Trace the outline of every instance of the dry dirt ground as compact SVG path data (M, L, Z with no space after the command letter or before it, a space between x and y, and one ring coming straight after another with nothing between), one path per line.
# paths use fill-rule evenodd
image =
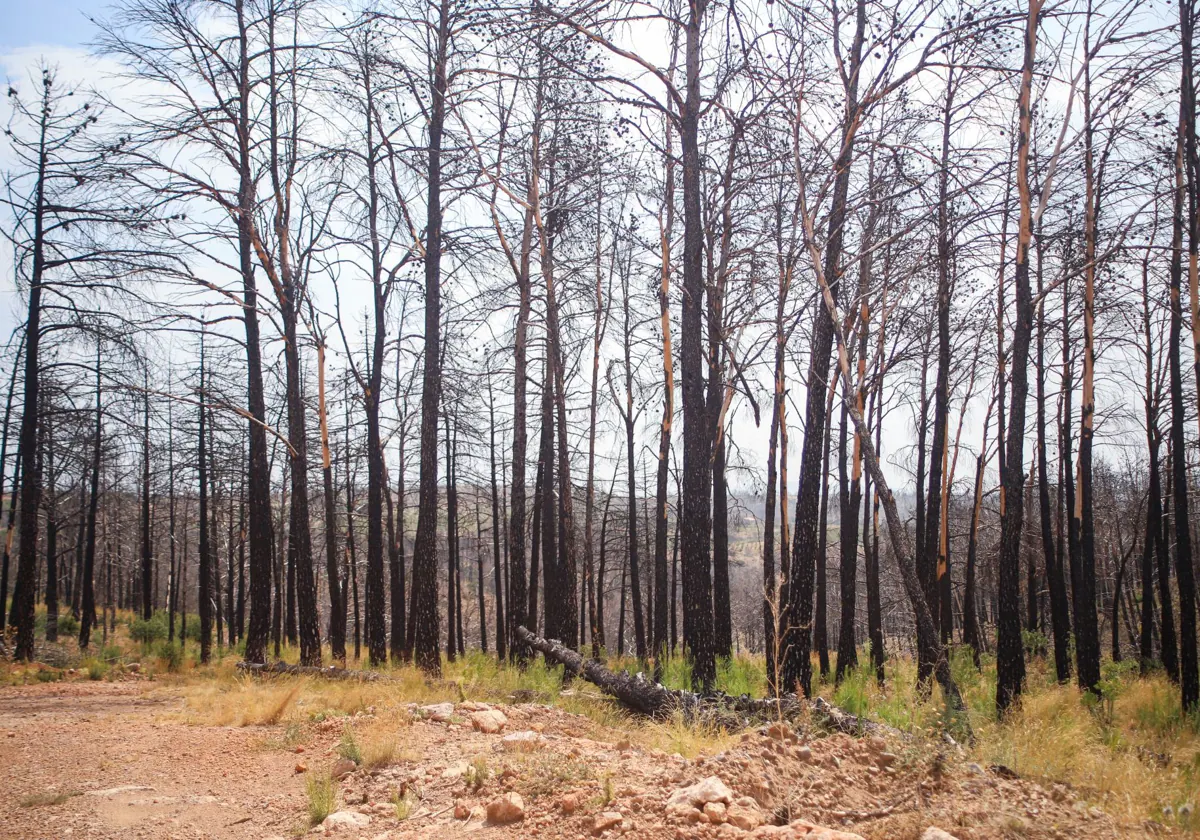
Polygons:
M334 766L345 721L334 719L271 727L223 727L188 724L181 716L182 696L145 682L75 682L0 688L0 838L285 838L304 833L379 840L462 838L707 838L724 840L877 838L982 840L986 838L1121 838L1154 836L1151 827L1118 825L1065 786L1044 787L993 770L896 742L835 735L806 742L784 727L749 731L722 753L688 760L628 745L620 731L603 729L586 718L536 704L496 704L504 719L502 731L486 735L471 718L489 707L475 702L429 711L397 704L396 751L389 767L351 771L339 784L340 817L310 830L305 780ZM522 818L504 825L488 819L488 806L505 797L522 800ZM399 820L393 800L405 795L408 819Z

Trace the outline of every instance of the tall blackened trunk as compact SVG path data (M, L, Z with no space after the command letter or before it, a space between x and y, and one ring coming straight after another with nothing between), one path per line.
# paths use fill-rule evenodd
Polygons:
M669 312L672 234L675 212L674 156L667 154L664 206L664 217L660 222L661 271L657 296L658 300L663 363L663 411L660 425L656 474L654 564L654 596L652 630L652 647L656 662L665 658L668 651L668 495L669 461L674 413L674 363ZM667 122L667 148L671 147L671 124ZM672 61L676 54L673 48Z
M550 359L546 358L543 367L543 385L541 397L541 433L539 451L539 473L541 477L540 487L535 489L540 529L542 586L542 621L546 635L553 637L557 628L557 610L561 608L557 593L558 579L558 548L556 520L557 513L555 475L555 445L553 400ZM537 614L536 588L531 580L530 613Z
M645 628L643 618L637 512L635 445L634 440L633 375L631 356L632 329L630 299L630 278L627 272L623 272L622 280L623 304L623 348L625 393L624 406L621 410L625 433L627 487L627 565L631 581L635 652L639 660L644 660L647 654Z
M871 545L865 561L865 580L867 592L868 630L871 646L871 658L877 683L883 684L885 677L884 665L886 656L882 623L882 601L880 588L879 535L880 494L878 487L871 487L871 520L872 524ZM880 451L883 405L884 360L880 352L880 368L875 377L875 393L873 398L875 434L875 452ZM884 334L882 319L878 335L879 348L883 348ZM886 282L880 308L885 310L887 286Z
M819 674L823 680L830 672L828 633L828 511L830 487L829 468L831 445L831 406L836 393L836 382L832 382L828 391L823 437L821 469L821 498L818 516L819 523L815 579L816 597L813 637L813 647L817 650Z
M442 248L441 159L447 88L447 57L450 34L450 0L440 0L432 65L428 134L427 209L425 253L425 313L421 420L418 519L413 552L414 653L417 664L428 673L440 674L439 623L437 600L436 537L438 497L437 478L437 434L441 381L441 252Z
M495 415L491 376L488 380L489 408L489 451L491 494L491 525L495 614L495 632L497 655L498 660L503 661L507 655L507 644L504 603L504 593L500 543L501 523L499 490L497 482ZM484 582L481 578L479 585L483 588Z
M509 561L508 620L507 627L509 658L523 665L529 655L528 648L516 638L516 627L526 625L533 617L526 609L527 598L526 555L526 467L528 434L527 427L527 342L531 305L530 274L530 256L533 226L532 211L527 209L524 218L519 269L517 273L518 307L514 333L513 356L513 438L511 462L511 496L508 526Z
M683 561L683 635L693 663L692 680L695 689L711 690L716 674L709 541L709 498L711 445L703 381L702 348L704 301L702 193L699 134L702 21L708 0L693 0L685 26L685 93L679 114L684 202L684 242L680 364L684 424L683 482L680 517Z
M151 523L150 446L150 419L149 388L147 382L143 392L142 466L141 481L141 563L140 571L141 585L142 618L147 620L151 617L153 610L153 565Z
M729 576L728 488L725 474L728 442L725 437L723 428L718 428L714 445L713 460L712 503L714 630L716 637L716 654L724 658L732 656L732 627Z
M483 552L482 523L480 509L480 501L478 489L476 489L474 502L476 529L476 542L475 546L476 562L476 584L479 618L480 648L482 652L487 653L488 649L486 603L485 598L485 582Z
M11 426L10 425L12 408L16 391L16 382L24 351L24 332L21 337L10 374L3 424L2 438L0 436L0 513L4 513L2 502L4 497L4 485ZM13 518L19 484L19 466L15 466L13 488L8 497L8 504L3 553L0 563L0 632L7 626L5 621L7 604L10 553L13 524ZM77 587L73 587L70 593L73 603L77 605ZM77 548L76 566L79 565L81 553ZM81 485L86 482L86 472L81 478ZM19 452L15 459L18 465L21 459ZM83 498L81 494L81 511L83 506Z
M200 352L200 378L198 392L197 474L198 495L199 562L198 569L198 606L200 625L200 662L206 664L210 661L212 640L212 609L211 592L212 570L212 554L208 513L209 503L206 392L206 364L204 338L202 333Z
M838 471L840 528L839 533L840 565L839 569L841 608L835 680L840 682L847 672L857 668L856 619L857 593L858 510L861 499L861 482L858 474L859 466L855 463L853 480L848 474L847 466L848 456L846 442L847 409L844 401L839 424Z
M100 370L101 356L98 347L95 362L95 422L93 434L90 470L90 482L83 567L81 583L81 607L79 637L79 647L85 650L89 647L91 631L96 622L95 588L94 584L98 509L99 501L99 480L103 425L101 374Z
M927 599L931 607L935 625L941 628L941 610L933 607L941 603L943 589L949 593L948 557L943 555L942 498L948 446L949 402L949 382L951 358L950 305L952 290L952 239L949 190L952 117L954 113L958 78L952 66L948 71L942 115L941 157L939 171L939 198L937 210L937 271L938 277L936 311L937 333L937 360L933 404L933 431L929 463L927 503L925 524L924 565L928 573L932 572L932 586L927 589ZM948 630L943 632L943 639L948 638Z
M327 586L330 606L328 634L333 658L344 664L346 658L345 643L345 611L343 599L343 588L338 569L337 542L336 491L334 485L328 423L328 406L325 387L324 341L320 340L316 345L318 381L318 411L322 457L323 499Z
M457 591L457 576L456 571L458 562L457 527L457 494L455 470L455 454L452 448L452 432L449 416L445 414L444 419L446 428L445 453L447 468L446 494L447 538L446 542L447 550L447 657L450 662L455 661L457 654L457 629L459 618L458 610L461 606L461 600Z
M1149 271L1147 255L1142 274L1142 322L1145 344L1145 414L1148 461L1148 490L1145 535L1143 546L1143 601L1142 656L1144 668L1153 655L1150 638L1152 634L1155 596L1153 586L1157 575L1157 593L1159 608L1159 639L1163 667L1172 679L1178 679L1178 659L1173 607L1170 588L1170 559L1163 523L1163 495L1160 460L1160 452L1162 436L1159 426L1161 407L1161 385L1155 385L1156 360L1154 355L1150 322Z
M1040 237L1036 250L1038 259L1037 280L1039 299L1036 314L1036 347L1035 364L1036 386L1036 462L1041 539L1050 597L1051 617L1056 675L1058 682L1064 683L1070 678L1071 666L1069 652L1071 627L1069 606L1062 559L1058 554L1053 534L1047 452L1044 337L1045 323L1042 272L1043 263Z
M1076 596L1077 608L1074 625L1078 683L1081 687L1098 694L1100 677L1100 643L1097 618L1094 509L1092 468L1095 397L1094 392L1094 317L1097 223L1100 199L1094 163L1090 65L1085 65L1083 85L1084 124L1085 237L1083 374L1080 413L1080 434L1077 467L1077 489L1074 514L1080 529L1080 571ZM1089 5L1084 31L1085 45L1090 45L1089 32L1092 11Z
M387 329L386 322L387 292L384 285L382 248L378 228L379 198L375 133L376 114L373 79L374 60L365 54L361 64L366 113L365 120L368 243L371 263L373 333L366 379L363 390L367 430L368 479L367 588L367 640L369 664L375 667L385 661L387 654L387 629L385 621L384 553L384 510L387 482L380 422L382 372ZM389 573L393 597L392 615L395 621L395 590L398 585L394 539L389 550ZM389 502L388 519L392 516Z
M1175 539L1175 573L1180 596L1179 657L1179 675L1182 701L1185 709L1196 703L1196 640L1194 588L1190 520L1184 427L1187 409L1184 400L1180 351L1183 323L1182 298L1184 203L1192 210L1196 197L1186 194L1191 182L1184 174L1186 168L1186 94L1181 99L1181 114L1176 157L1176 183L1172 243L1172 256L1169 274L1170 308L1170 328L1168 344L1169 382L1171 409L1170 448L1171 482L1171 510ZM1181 3L1181 17L1189 4ZM1190 609L1185 591L1191 593ZM1190 23L1185 32L1190 32Z
M249 546L249 623L244 657L248 663L264 663L271 622L272 537L270 475L266 435L266 415L258 309L258 297L253 260L252 232L257 202L255 195L255 176L251 155L254 144L250 132L253 86L250 74L249 23L246 18L246 0L235 0L238 51L237 100L238 207L236 217L238 232L239 266L242 282L242 301L247 367L247 392L249 452L247 499Z
M1190 713L1200 702L1200 675L1197 657L1197 616L1195 574L1192 558L1186 459L1182 429L1182 397L1172 380L1172 406L1173 410L1172 453L1176 533L1176 574L1180 605L1179 644L1179 670L1183 710ZM1192 328L1193 361L1197 382L1200 383L1200 154L1197 149L1196 100L1193 60L1193 37L1196 9L1195 0L1180 0L1180 34L1182 47L1181 120L1182 147L1187 195L1188 259L1188 279ZM1177 300L1181 269L1180 258L1174 258L1172 269L1172 348L1176 347L1180 338L1176 331L1174 307L1181 307ZM1175 251L1182 252L1182 234ZM1182 220L1182 207L1177 214L1177 226Z
M784 329L785 305L790 284L791 262L785 264L780 247L778 292L774 328L774 341L775 345L772 410L769 432L765 508L763 528L763 594L764 649L766 654L768 689L773 696L778 692L777 618L781 617L775 561L775 517L777 507L784 508L777 499L776 488L786 482L786 470L777 471L776 463L781 449L781 437L787 444L784 430L786 402L785 380L786 336ZM782 211L777 208L777 239L781 240ZM665 492L665 473L663 483Z
M1017 182L1020 206L1014 285L1016 308L1011 355L1011 400L1005 442L1005 462L1001 478L1001 539L998 576L999 602L997 646L997 711L1003 715L1018 699L1024 683L1025 667L1021 634L1020 603L1020 552L1023 523L1023 476L1026 403L1028 388L1028 353L1032 330L1033 310L1029 271L1029 249L1032 232L1032 203L1028 178L1029 147L1032 118L1032 78L1041 0L1030 0L1024 38L1024 58L1020 92L1017 155Z
M544 499L555 506L543 512L545 555L543 565L547 596L544 601L546 633L574 650L579 644L574 521L566 404L566 371L560 322L554 248L562 221L555 185L559 170L558 145L559 135L552 134L547 167L547 193L555 197L545 206L539 180L542 163L539 143L532 148L531 182L539 234L540 266L546 293L546 369L543 391L549 396L556 439L551 442L551 453L557 463L548 465ZM550 529L554 529L554 539L550 541ZM552 415L544 413L544 420Z
M818 537L818 510L821 482L820 465L827 409L825 401L817 397L828 378L834 327L830 314L818 306L815 311L806 387L810 396L806 401L800 484L797 494L785 643L785 656L781 682L786 689L795 686L807 696L811 695L811 661L812 599ZM842 121L840 149L834 168L835 173L824 253L823 273L835 305L840 285L842 248L855 136L860 118L857 95L867 16L865 0L857 0L855 32L849 58L845 105Z
M48 487L44 503L46 520L45 559L45 575L46 585L44 595L46 610L45 637L48 642L56 642L58 634L57 629L59 605L58 590L59 574L57 538L59 531L58 509L56 487L54 425L48 417L44 424L45 471Z
M405 541L406 519L406 452L405 447L408 429L407 416L401 422L398 445L398 470L395 507L394 564L396 571L392 581L391 600L391 655L394 660L407 661L411 660L411 646L407 632L408 626L406 605L407 601L407 583Z
M41 478L36 465L37 460L41 373L40 362L42 293L46 260L45 248L47 168L49 164L48 125L52 113L50 76L46 72L42 91L37 148L37 169L33 212L32 265L29 280L28 304L26 317L22 415L18 448L19 469L21 473L18 562L9 623L17 628L14 656L16 660L32 661L34 655L35 609L34 597L41 498ZM0 602L7 597L7 589L0 591Z

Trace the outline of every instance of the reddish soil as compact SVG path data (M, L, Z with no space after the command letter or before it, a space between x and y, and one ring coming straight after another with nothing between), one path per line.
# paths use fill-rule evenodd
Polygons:
M310 829L348 839L457 838L673 838L845 838L848 831L869 839L918 840L933 825L959 840L994 838L1127 838L1153 835L1141 826L1120 826L1061 786L1049 789L944 755L934 755L894 742L831 735L804 743L788 729L750 731L729 751L694 761L629 747L618 731L605 732L585 718L534 704L494 706L508 718L501 734L482 734L468 720L483 704L459 705L448 722L427 721L415 708L413 723L398 725L396 761L384 770L356 770L341 781L341 807L349 826ZM343 722L332 719L295 728L196 726L169 719L183 701L166 689L148 693L143 682L68 682L0 689L0 838L219 838L284 838L307 831L306 776L332 765ZM666 807L672 792L715 775L729 788L729 798L705 811ZM487 804L512 791L523 799L524 818L506 826L486 821ZM507 752L503 737L522 731L537 733L532 752ZM406 790L412 805L408 819L398 820L391 799ZM475 763L486 777L477 788L471 781ZM823 834L797 819L832 827Z

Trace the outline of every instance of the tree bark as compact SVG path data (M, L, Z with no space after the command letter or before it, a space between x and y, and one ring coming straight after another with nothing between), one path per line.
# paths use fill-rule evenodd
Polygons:
M702 363L702 338L704 305L703 232L701 181L702 165L699 140L702 21L709 0L691 2L685 25L685 93L679 114L684 214L683 293L681 303L681 342L680 365L684 424L683 487L680 516L683 564L683 634L693 666L692 687L709 691L716 677L709 539L710 535L709 494L711 444L704 389Z
M418 520L413 552L414 657L419 667L431 674L441 674L437 597L436 534L438 498L437 477L437 434L441 381L440 351L441 335L441 257L442 243L441 158L447 87L447 54L450 35L450 0L440 0L438 5L429 108L426 239L424 252L425 282L425 333L422 383Z
M1032 78L1041 0L1029 0L1024 39L1024 57L1020 91L1017 154L1017 181L1020 210L1014 280L1016 311L1011 350L1011 400L1004 447L1006 451L1001 480L1001 540L998 577L999 601L997 648L997 712L1002 715L1019 699L1025 674L1020 615L1020 548L1023 524L1023 462L1028 376L1028 352L1032 329L1032 302L1029 273L1029 247L1032 234L1032 203L1028 178L1029 145L1032 121Z
M1176 402L1176 387L1172 381L1172 400L1175 423L1179 426L1178 436L1172 435L1176 536L1176 576L1180 602L1179 649L1179 668L1182 704L1186 713L1200 705L1200 675L1197 656L1197 618L1195 573L1192 559L1186 459L1182 429L1182 397ZM1181 25L1180 34L1182 47L1181 126L1185 178L1187 188L1188 276L1192 331L1193 360L1196 379L1200 385L1200 154L1197 150L1196 123L1196 99L1193 60L1193 32L1196 10L1194 0L1181 0L1179 4ZM1182 306L1177 301L1181 267L1172 264L1172 347L1178 343L1174 310ZM1176 250L1182 252L1182 235Z
M811 664L812 600L819 527L825 526L817 520L822 477L819 472L826 417L826 402L814 396L820 394L828 379L829 361L836 327L829 312L815 311L806 385L810 397L806 401L800 484L797 495L790 577L782 687L798 686L799 691L811 697ZM842 268L841 258L855 136L859 124L858 81L866 30L866 0L856 2L855 32L849 58L848 80L839 151L834 167L834 184L822 268L832 302L836 306Z

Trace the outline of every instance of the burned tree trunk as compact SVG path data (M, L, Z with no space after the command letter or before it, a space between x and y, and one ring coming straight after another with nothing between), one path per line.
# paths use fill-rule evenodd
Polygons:
M442 242L441 159L447 88L447 54L450 35L450 0L440 0L438 11L429 112L426 239L424 251L425 323L421 409L418 522L414 543L412 580L414 633L413 644L415 660L419 667L433 675L441 672L437 594L436 534L438 499L437 476L437 437L441 379L441 260Z

